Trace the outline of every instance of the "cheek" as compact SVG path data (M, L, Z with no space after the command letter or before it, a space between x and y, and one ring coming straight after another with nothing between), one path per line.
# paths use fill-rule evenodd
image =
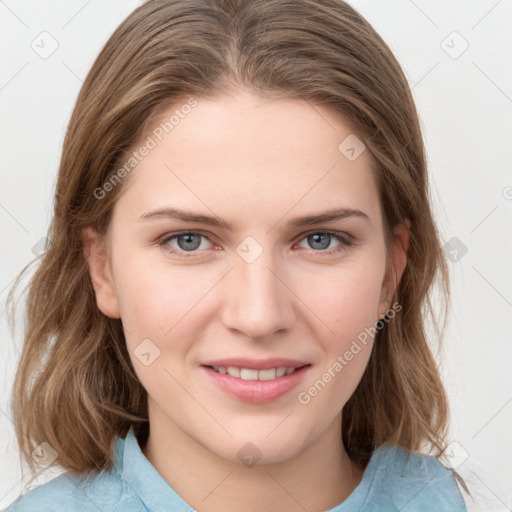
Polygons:
M176 411L186 403L181 401L183 391L177 383L185 381L187 370L187 363L195 343L200 338L203 326L210 318L206 309L208 291L214 286L219 277L208 274L203 275L191 266L167 265L161 262L157 264L148 264L142 251L139 255L132 255L120 258L116 270L116 287L127 348L138 379L151 396L157 397L161 400L169 400L166 407ZM174 401L167 398L174 396ZM178 381L172 379L169 373Z
M341 266L328 273L319 273L316 279L308 279L309 284L307 304L317 315L323 325L317 332L316 340L321 346L323 354L318 370L301 388L302 394L298 396L299 403L306 407L305 412L313 415L326 414L326 423L344 406L357 387L368 363L373 345L374 329L377 319L381 288L385 267L384 255L381 261L376 258L365 258L363 254L355 263Z
M340 350L363 330L368 327L374 325L377 320L384 270L384 263L381 264L377 261L370 262L361 258L360 262L352 265L341 266L326 273L318 273L316 280L310 275L303 284L304 296L307 297L307 303L325 325L332 341L331 346Z
M185 279L179 269L165 273L165 268L147 264L141 256L137 257L132 255L120 258L116 269L116 292L119 300L122 322L128 351L135 371L139 380L150 396L160 396L165 388L165 396L169 394L175 397L180 396L180 389L165 371L170 371L181 382L182 362L189 348L191 321L194 311L193 305L198 303L200 296L200 290L194 289L189 279Z
M161 341L172 336L176 330L181 331L190 321L194 314L194 308L200 301L208 289L209 284L203 280L191 271L192 267L174 267L150 264L142 252L138 255L118 258L115 277L117 293L124 327L128 334L128 343L136 343L139 338L153 337ZM187 322L180 322L183 317L187 318Z
M156 279L151 269L146 266L132 265L128 258L118 268L118 272L116 276L116 291L120 306L121 316L129 345L138 342L142 338L151 338L170 328L162 316L165 304L168 311L172 310L172 304L168 303L169 298L161 295L166 292L162 282Z
M297 397L300 407L304 407L304 414L309 418L323 418L314 428L319 432L339 413L355 391L365 371L372 351L380 291L380 285L382 281L382 274L369 267L363 268L356 272L354 267L344 273L339 272L336 279L330 280L329 292L314 295L319 316L330 329L319 330L316 338L321 347L323 354L317 370L301 388Z

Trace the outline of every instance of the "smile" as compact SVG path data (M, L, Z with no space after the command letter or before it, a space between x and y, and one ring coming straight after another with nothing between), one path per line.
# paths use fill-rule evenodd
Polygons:
M302 382L306 374L311 368L311 364L295 364L295 366L270 366L269 362L265 364L256 366L268 366L264 368L248 368L244 365L238 366L227 365L223 366L210 364L200 366L212 383L222 392L235 399L255 404L269 403L287 395ZM255 367L256 364L247 364Z
M280 367L261 370L245 368L231 367L221 367L212 366L213 370L221 374L227 375L245 380L257 380L266 381L271 380L292 374L297 369L294 367Z

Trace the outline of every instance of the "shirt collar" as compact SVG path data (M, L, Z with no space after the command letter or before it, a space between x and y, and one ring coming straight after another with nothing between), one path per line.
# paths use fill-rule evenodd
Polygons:
M163 478L142 452L134 433L132 426L124 439L117 437L114 450L115 456L114 465L121 477L133 490L138 496L148 510L173 510L173 512L189 512L194 509L179 496ZM345 501L326 512L346 512L359 511L374 480L378 454L383 453L391 447L383 446L376 450L368 464L361 481Z
M194 509L181 498L163 478L142 452L134 433L132 427L124 439L117 437L114 449L115 456L114 465L121 476L122 480L126 482L138 496L148 510L172 510L178 512L189 512Z

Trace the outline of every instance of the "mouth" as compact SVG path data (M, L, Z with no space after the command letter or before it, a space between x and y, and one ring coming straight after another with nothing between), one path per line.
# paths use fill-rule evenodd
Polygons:
M214 371L223 375L227 375L244 380L248 380L255 381L253 380L267 381L282 377L293 373L297 370L308 365L304 365L299 367L277 367L268 369L260 370L248 368L243 368L231 366L227 367L219 366L207 366Z
M301 383L312 364L294 361L270 360L263 362L240 361L237 365L232 360L228 362L223 361L216 364L204 364L200 367L220 390L232 397L251 403L265 403L273 401L289 393Z

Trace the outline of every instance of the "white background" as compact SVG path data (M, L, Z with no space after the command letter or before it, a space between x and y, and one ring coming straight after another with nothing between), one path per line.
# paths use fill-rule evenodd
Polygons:
M451 264L453 283L453 306L440 361L452 408L451 436L456 460L463 461L457 470L471 482L473 492L496 503L477 507L468 504L468 510L512 510L512 339L512 273L510 269L512 250L512 53L512 0L451 1L401 0L352 0L351 4L365 16L387 42L403 66L417 103L427 147L435 210L444 243L456 236L467 248L467 253ZM134 1L62 0L49 2L0 0L0 146L1 164L0 219L1 232L0 299L3 308L12 279L34 257L33 248L46 233L52 213L54 187L64 134L80 85L102 46L118 24L140 3ZM21 343L20 332L10 333L3 315L1 319L0 404L0 509L6 506L20 494L23 481L9 409L10 391ZM55 52L44 60L30 46L46 30L59 44ZM60 472L46 471L37 482L47 481Z

